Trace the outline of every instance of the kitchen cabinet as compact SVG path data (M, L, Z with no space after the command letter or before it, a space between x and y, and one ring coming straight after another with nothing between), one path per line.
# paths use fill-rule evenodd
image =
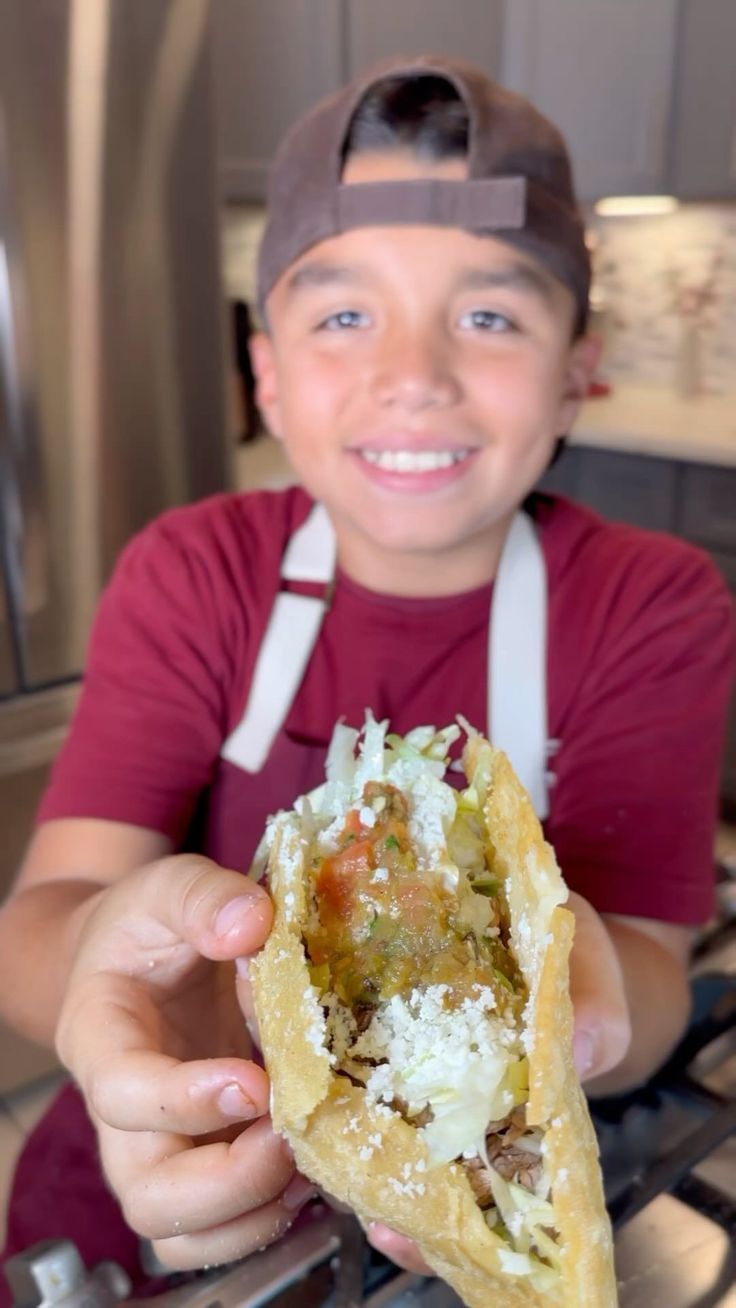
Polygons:
M592 451L579 461L577 495L585 503L593 503L606 518L619 519L655 530L672 531L675 527L674 519L676 468L674 462L610 451Z
M439 54L472 61L492 77L498 76L503 9L503 0L456 0L451 4L443 0L346 0L346 30L347 76L351 76L378 60L397 55Z
M570 145L579 197L591 201L603 195L670 191L687 199L736 196L736 3L732 0L456 0L449 6L446 0L212 0L222 194L227 200L262 200L268 164L287 127L305 108L378 59L397 54L439 53L469 59L507 86L528 96L559 125Z
M678 0L506 0L501 78L505 85L526 95L560 127L568 142L573 160L579 198L589 200L613 193L650 193L663 188L668 158L668 128L678 20Z
M676 531L677 466L675 461L611 451L568 446L555 466L547 472L541 484L544 489L569 496L594 509L608 519L621 521L653 530Z
M736 561L736 469L684 465L681 475L681 506L678 513L678 524L682 534L706 546L731 554Z
M327 0L213 0L214 57L218 118L219 169L223 199L233 201L259 201L265 198L267 171L276 148L290 125L301 113L361 69L382 58L398 54L440 53L473 60L493 76L498 70L503 0L457 0L450 8L444 0Z
M669 186L674 193L684 198L721 198L736 195L736 3L732 0L681 0L676 70L674 79Z
M674 459L656 458L621 452L569 446L541 481L540 488L568 495L609 518L656 530L665 530L689 540L708 551L736 598L736 469L702 465ZM736 703L735 699L729 714L722 786L723 807L731 818L736 818Z
M213 0L212 14L221 191L224 200L261 200L265 195L267 170L276 148L292 122L313 103L333 90L343 82L342 33L342 0Z

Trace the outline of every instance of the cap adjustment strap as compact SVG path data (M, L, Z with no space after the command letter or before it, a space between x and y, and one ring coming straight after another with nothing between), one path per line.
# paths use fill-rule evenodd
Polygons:
M342 184L336 190L336 225L339 233L361 226L395 224L424 224L461 228L474 231L522 229L526 221L527 195L527 179L520 176L484 179L438 180L425 179Z

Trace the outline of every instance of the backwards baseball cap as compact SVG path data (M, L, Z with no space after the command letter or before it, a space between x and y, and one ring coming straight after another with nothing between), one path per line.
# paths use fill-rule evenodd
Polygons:
M524 98L495 84L471 65L442 57L384 61L320 103L294 125L277 152L268 181L268 218L258 258L258 303L262 314L267 297L284 270L316 243L360 226L419 224L458 227L474 233L492 235L534 257L573 293L578 307L578 324L586 321L591 273L582 220L577 206L568 151L561 133ZM443 78L452 85L466 108L468 120L467 177L461 180L414 179L345 184L342 180L346 145L354 116L367 94L386 80L409 80L427 76Z

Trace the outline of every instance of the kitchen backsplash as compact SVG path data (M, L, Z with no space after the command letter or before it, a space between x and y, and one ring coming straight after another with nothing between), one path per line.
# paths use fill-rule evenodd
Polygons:
M605 348L600 374L609 381L676 389L695 384L710 393L736 393L736 204L687 204L670 214L653 217L602 218L591 213L588 226L594 261L594 303L598 311L595 322L605 338ZM261 206L240 206L226 209L223 224L224 283L229 297L255 301L255 257L265 218Z
M683 350L698 350L702 390L712 393L736 393L736 205L686 205L670 214L649 217L603 218L592 215L588 227L594 258L594 303L603 313L601 324L606 342L601 372L608 380L678 389L682 384Z

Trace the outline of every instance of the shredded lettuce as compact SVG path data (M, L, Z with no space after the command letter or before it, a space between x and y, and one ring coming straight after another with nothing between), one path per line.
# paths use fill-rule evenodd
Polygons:
M558 1271L554 1268L547 1266L533 1255L518 1253L510 1249L499 1248L499 1258L503 1271L510 1275L528 1277L533 1287L542 1293L553 1296L560 1286L560 1276Z
M385 739L389 720L376 721L368 709L362 735L362 746L355 771L354 786L358 798L362 793L363 788L367 781L383 778L385 763Z
M491 1166L489 1176L495 1203L507 1228L513 1235L519 1251L528 1252L528 1236L532 1227L537 1226L555 1227L554 1209L547 1199L543 1199L516 1182L506 1180ZM525 1227L526 1228L527 1248L523 1247L522 1242Z
M328 750L326 762L326 774L328 783L340 783L351 785L355 774L355 749L360 733L355 729L346 727L342 722L338 722L335 727Z
M415 1081L411 1088L415 1095L419 1090L433 1110L433 1120L421 1129L429 1152L431 1165L436 1166L466 1154L478 1154L484 1146L486 1126L499 1109L508 1067L507 1061L502 1055L495 1059L487 1058L482 1061L468 1061L468 1066L461 1074L460 1084L447 1085L447 1075L438 1077L434 1085L427 1077L421 1085L421 1078L406 1078Z
M489 1167L489 1178L495 1205L512 1242L513 1260L503 1252L505 1270L530 1277L537 1288L546 1288L542 1283L556 1284L561 1269L561 1252L558 1244L548 1232L555 1229L556 1221L553 1207L549 1200L512 1181L505 1180L494 1168ZM536 1255L541 1255L550 1263L548 1268ZM548 1193L549 1187L545 1183L543 1189ZM538 1284L535 1276L543 1282Z
M485 868L485 847L476 823L469 814L458 807L456 798L457 812L448 836L448 850L459 867L471 873L476 873Z
M481 895L472 894L462 898L455 920L456 927L460 930L473 931L477 937L481 937L491 921L492 907L489 900ZM506 985L506 977L503 981Z

